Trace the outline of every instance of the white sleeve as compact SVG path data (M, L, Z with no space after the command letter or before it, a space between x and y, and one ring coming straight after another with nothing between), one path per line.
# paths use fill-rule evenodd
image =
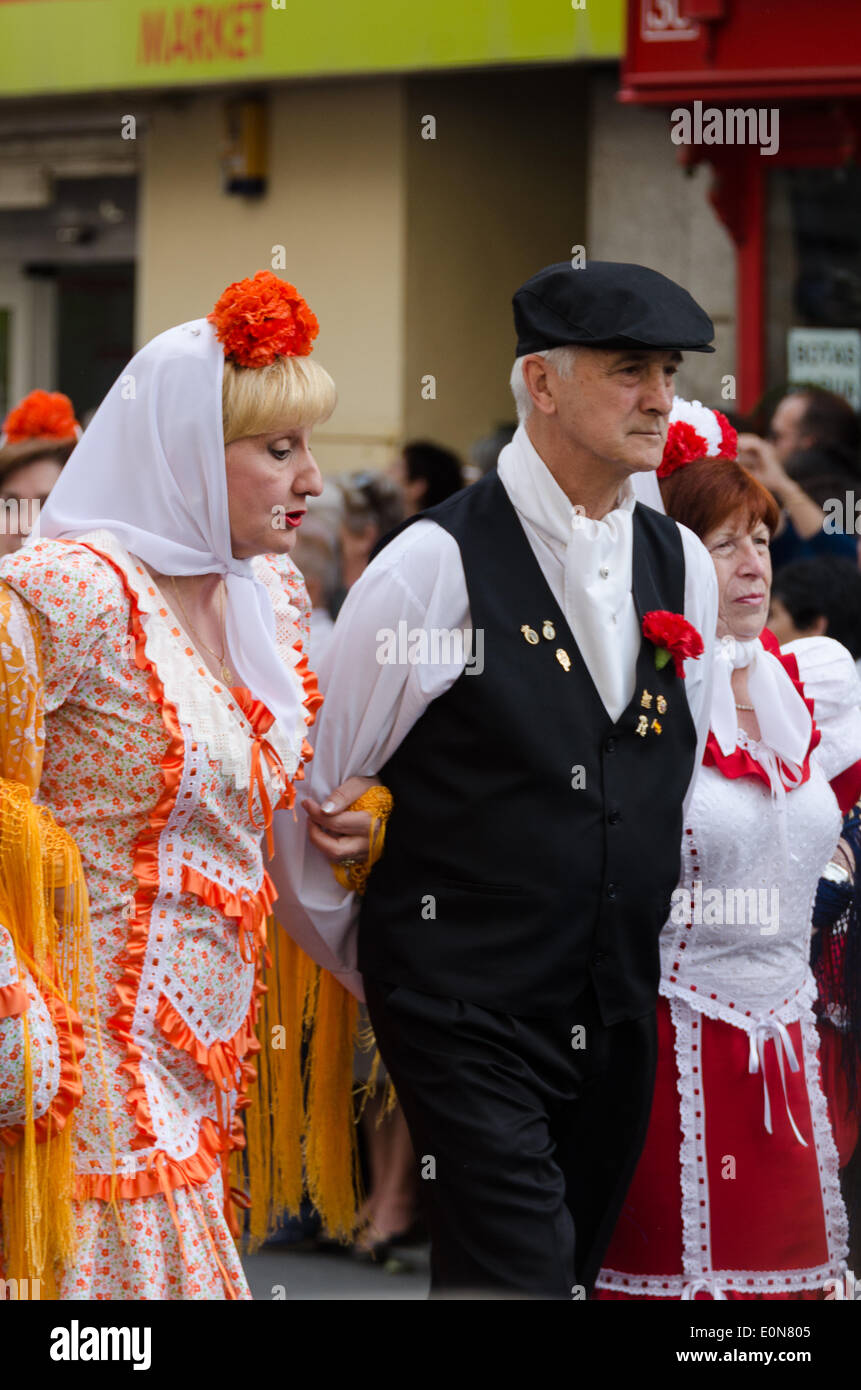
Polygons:
M430 703L452 685L464 669L470 622L467 589L459 547L453 537L433 522L422 519L387 545L348 593L317 676L325 698L314 729L314 757L306 775L307 794L320 803L351 775L376 776ZM321 964L337 973L347 987L360 994L360 980L355 973L358 903L335 880L329 861L309 843L300 785L296 821L287 810L274 816L275 856L269 868L280 898L275 913L300 946ZM461 633L461 642L440 643L437 654L450 660L423 660L421 633Z
M684 800L684 812L686 816L704 754L710 724L714 644L716 640L718 605L718 584L713 561L697 536L679 523L685 558L685 615L702 637L705 649L699 658L685 662L687 698L697 733L697 746L693 772Z
M852 655L841 643L825 636L798 639L783 646L781 652L795 656L805 694L814 701L814 718L821 734L821 740L816 750L816 755L828 779L833 779L861 758L861 684Z

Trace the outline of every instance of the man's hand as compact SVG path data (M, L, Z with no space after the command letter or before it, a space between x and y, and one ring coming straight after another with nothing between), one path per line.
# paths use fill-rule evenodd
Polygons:
M379 784L375 778L351 777L332 792L322 806L310 798L303 800L302 805L309 818L309 836L311 843L332 862L342 862L346 859L365 860L369 852L371 816L367 811L350 812L345 809L372 787Z

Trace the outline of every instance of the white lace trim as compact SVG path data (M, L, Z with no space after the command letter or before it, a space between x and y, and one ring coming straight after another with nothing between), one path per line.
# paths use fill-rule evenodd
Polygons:
M806 1017L817 996L817 987L812 971L808 970L804 982L787 1001L763 1014L756 1014L752 1011L722 1000L719 996L714 997L679 983L672 983L662 976L659 987L659 993L671 1001L679 1000L696 1012L749 1032L754 1030L759 1022L776 1019L785 1024L795 1022Z
M848 1256L848 1218L840 1187L839 1176L839 1157L831 1125L826 1097L821 1082L819 1059L819 1036L814 1017L810 1015L801 1020L801 1030L804 1066L811 1111L813 1138L819 1168L828 1247L829 1261L838 1266L838 1273L845 1269Z
M830 1263L798 1271L767 1271L730 1270L692 1280L684 1276L643 1276L603 1268L596 1282L597 1287L640 1297L669 1298L679 1300L686 1296L691 1297L698 1287L711 1292L714 1299L729 1293L762 1294L788 1293L806 1291L821 1292L831 1280L842 1279L846 1271L845 1263L836 1270Z
M683 1263L685 1282L706 1277L711 1273L709 1192L705 1137L706 1118L699 1065L694 1065L693 1056L702 1057L702 1051L698 1040L696 1054L692 1052L694 1031L701 1037L699 1020L693 1017L693 1012L682 1000L670 999L670 1010L675 1033L676 1081L679 1096L682 1139L680 1149L681 1208L683 1232ZM700 1087L694 1087L694 1075L700 1076ZM700 1091L699 1098L694 1094L695 1089Z
M251 758L254 733L247 718L195 651L180 621L145 570L137 566L112 533L100 529L77 538L110 556L122 569L138 603L145 633L145 654L155 668L164 689L164 698L176 708L178 721L188 729L192 738L205 744L213 760L218 762L239 791L249 787L251 778ZM300 701L304 699L304 690L296 669L301 654L292 647L300 632L301 614L290 604L277 575L259 556L253 562L259 578L266 584L275 613L277 637L281 653L299 690ZM293 778L301 762L301 746L307 729L303 707L295 729L284 731L275 723L265 736L281 759L288 781ZM277 789L264 758L260 762L270 797L277 796ZM158 610L166 608L170 617L164 619ZM180 628L180 638L173 635L172 626Z

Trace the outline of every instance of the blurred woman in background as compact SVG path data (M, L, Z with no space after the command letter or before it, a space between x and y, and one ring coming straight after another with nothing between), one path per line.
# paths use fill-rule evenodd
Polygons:
M33 390L5 417L0 440L0 556L12 553L20 548L35 522L81 433L71 402L63 393Z

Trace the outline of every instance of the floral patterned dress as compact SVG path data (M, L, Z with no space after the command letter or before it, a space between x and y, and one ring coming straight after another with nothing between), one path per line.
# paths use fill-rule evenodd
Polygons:
M241 1143L238 1114L252 1068L266 921L275 893L263 863L261 832L269 810L290 804L310 751L304 735L321 700L303 654L309 608L302 578L288 557L260 556L251 563L273 602L278 646L299 690L301 714L295 728L282 729L246 688L224 689L200 659L166 598L143 567L105 530L70 541L42 540L5 559L0 569L10 621L25 629L21 599L37 614L44 682L45 748L38 798L77 842L88 888L96 1001L95 1018L80 1022L80 1038L64 1037L31 981L17 978L11 940L0 922L0 1137L21 1119L22 1012L27 1012L37 1115L74 1113L76 1257L63 1274L60 1296L72 1299L249 1298L226 1210L226 1158ZM29 680L38 682L35 655Z

